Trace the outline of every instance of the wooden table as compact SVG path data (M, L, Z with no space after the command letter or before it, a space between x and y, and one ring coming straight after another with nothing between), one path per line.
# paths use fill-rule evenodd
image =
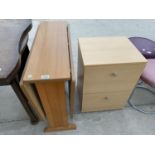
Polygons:
M37 31L35 38L25 71L22 78L21 82L21 86L26 95L30 98L32 104L35 105L37 113L39 113L40 117L44 119L43 111L40 109L42 105L48 121L48 126L44 131L54 131L61 130L74 129L77 127L73 124L68 123L68 115L66 103L65 85L66 81L70 81L70 113L73 114L74 100L74 92L75 86L73 72L73 67L70 43L68 28L67 24L64 22L54 22L45 22L41 23Z
M130 41L127 37L93 37L91 38L79 38L79 42L78 65L78 88L82 112L98 111L115 109L119 109L124 107L128 98L133 90L137 82L138 81L147 61Z

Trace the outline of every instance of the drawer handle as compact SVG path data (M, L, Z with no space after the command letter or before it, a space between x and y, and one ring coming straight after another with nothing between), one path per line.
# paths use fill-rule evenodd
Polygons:
M117 73L114 72L112 73L111 74L112 77L117 77Z
M108 100L109 99L106 95L104 98L104 100Z

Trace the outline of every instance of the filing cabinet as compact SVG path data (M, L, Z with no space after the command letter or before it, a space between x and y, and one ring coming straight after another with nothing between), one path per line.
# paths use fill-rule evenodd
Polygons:
M79 38L78 61L78 82L77 84L78 88L79 100L81 104L81 108L82 112L97 111L116 109L119 109L124 107L128 99L136 84L139 79L147 61L136 48L128 39L127 37L93 37L91 38Z

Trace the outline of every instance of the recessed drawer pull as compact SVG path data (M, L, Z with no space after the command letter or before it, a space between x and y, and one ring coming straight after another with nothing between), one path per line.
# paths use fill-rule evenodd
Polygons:
M112 73L111 74L112 77L117 77L117 73L114 72Z
M109 99L106 95L104 98L104 100L108 100Z

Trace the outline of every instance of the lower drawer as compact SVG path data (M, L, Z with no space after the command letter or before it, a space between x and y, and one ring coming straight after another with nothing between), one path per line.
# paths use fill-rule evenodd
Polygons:
M130 96L131 92L129 91L124 91L120 92L113 92L95 93L83 94L82 107L82 112L99 111L106 110L119 109L124 107L129 96Z

